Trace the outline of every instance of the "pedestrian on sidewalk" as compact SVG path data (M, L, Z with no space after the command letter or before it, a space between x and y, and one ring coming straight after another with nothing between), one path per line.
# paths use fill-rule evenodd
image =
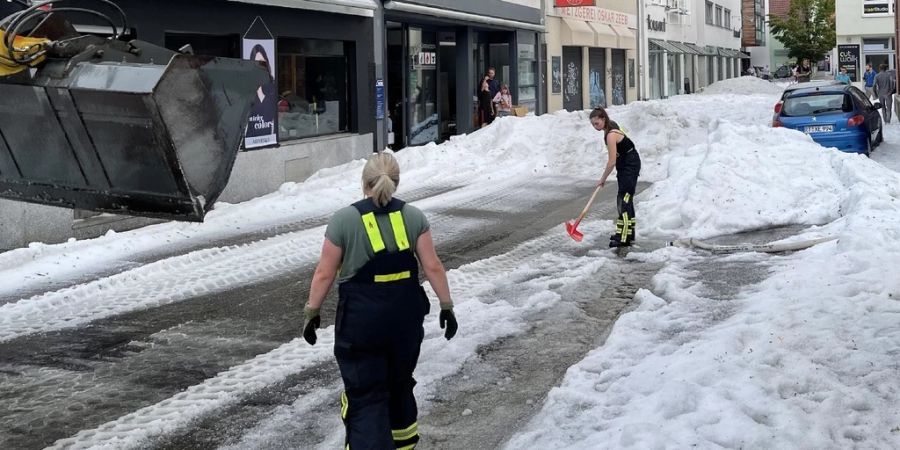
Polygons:
M850 84L851 83L851 79L848 73L848 71L846 67L841 67L839 73L835 76L835 80L842 83L846 84Z
M878 74L875 78L874 88L875 94L882 106L882 110L883 120L885 124L890 124L892 115L892 97L896 90L896 79L887 69L887 64L880 64Z
M809 58L804 58L801 63L796 67L795 72L795 77L797 82L809 82L811 78L812 74L812 70Z
M616 168L618 186L617 205L618 215L616 225L616 234L611 235L609 246L614 247L630 246L634 243L636 220L633 202L641 166L641 160L633 142L608 115L607 111L602 107L597 107L589 115L591 123L596 130L604 132L604 141L608 150L608 160L604 171L599 181L598 186L604 186L613 169Z
M865 90L868 99L875 98L874 91L874 86L875 78L877 74L873 69L871 64L867 64L866 69L863 75L863 79L865 84Z
M419 209L393 197L399 181L399 164L389 152L372 155L365 166L362 175L363 192L366 198L336 212L327 226L320 259L311 283L308 301L304 309L304 339L313 346L317 340L316 330L320 325L320 308L334 280L338 279L339 299L335 321L334 351L345 388L341 396L341 414L346 430L345 447L352 449L413 449L419 440L413 373L417 363L424 334L423 321L431 306L418 277L419 261L440 302L439 323L448 341L456 334L457 326L445 270L435 251L428 220Z

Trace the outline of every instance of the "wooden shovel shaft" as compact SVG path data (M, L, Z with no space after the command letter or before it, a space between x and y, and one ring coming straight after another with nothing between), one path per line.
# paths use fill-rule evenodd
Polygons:
M594 200L596 196L602 188L604 186L598 185L591 196L583 210L579 216L576 221L576 226L581 221L588 211Z

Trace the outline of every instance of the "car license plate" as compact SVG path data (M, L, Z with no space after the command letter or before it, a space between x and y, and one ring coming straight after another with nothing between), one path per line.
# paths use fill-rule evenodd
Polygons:
M813 133L832 132L833 130L833 125L819 125L815 126L806 126L804 132L807 134Z

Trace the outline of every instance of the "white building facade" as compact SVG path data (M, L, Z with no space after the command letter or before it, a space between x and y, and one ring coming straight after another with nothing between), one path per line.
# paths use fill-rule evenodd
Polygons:
M837 58L839 67L847 67L853 81L859 82L867 64L871 64L876 70L880 64L887 64L890 69L897 69L897 64L895 56L897 47L895 25L895 0L840 0L836 5Z
M636 12L637 4L631 0L610 0L603 2L603 7L592 6L556 7L553 1L547 1L545 22L546 32L543 36L543 44L546 61L547 84L545 88L549 112L564 109L572 111L602 106L621 105L638 99L637 92L637 37L639 22Z
M641 49L642 68L641 99L658 99L680 94L693 93L717 81L740 76L740 59L750 57L740 51L741 0L644 0L640 3Z

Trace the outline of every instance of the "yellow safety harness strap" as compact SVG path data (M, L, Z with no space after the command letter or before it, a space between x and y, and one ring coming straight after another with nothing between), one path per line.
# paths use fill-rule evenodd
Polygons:
M405 271L399 273L380 275L375 275L374 280L376 282L388 282L397 281L405 279L409 279L411 276L411 271Z
M385 249L385 245L382 239L380 231L374 213L369 213L362 215L362 220L366 229L366 231L374 252L377 253Z
M410 247L408 240L407 234L401 210L389 214L390 220L397 245L399 250L402 251L409 249Z

